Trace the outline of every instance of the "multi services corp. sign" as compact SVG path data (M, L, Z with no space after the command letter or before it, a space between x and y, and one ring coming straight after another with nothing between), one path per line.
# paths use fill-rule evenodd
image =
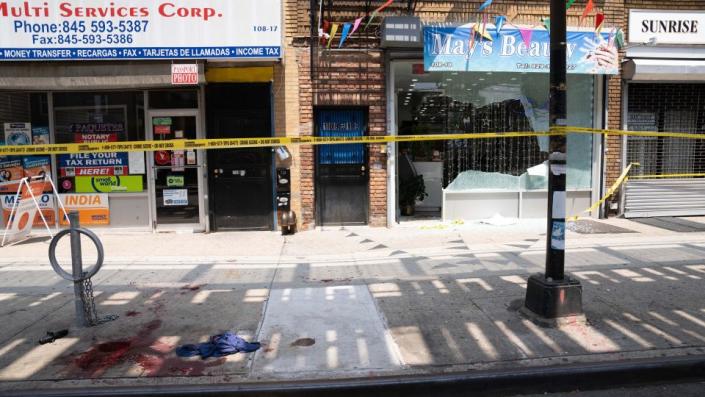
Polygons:
M0 60L71 60L94 59L174 59L215 58L281 58L281 0L97 0L42 0L28 1L10 0L0 2Z
M705 11L677 11L643 10L630 10L628 39L630 43L645 43L655 38L657 44L705 44Z

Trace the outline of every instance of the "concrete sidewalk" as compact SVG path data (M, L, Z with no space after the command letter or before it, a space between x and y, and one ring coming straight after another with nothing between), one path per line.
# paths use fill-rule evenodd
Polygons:
M588 324L573 324L561 329L542 328L519 315L528 275L543 270L545 238L544 221L528 221L505 227L475 224L410 223L393 229L332 228L283 237L275 233L157 234L125 234L100 232L107 253L106 267L93 279L99 315L119 314L119 320L88 329L73 328L73 287L53 273L46 258L47 242L39 240L0 249L0 295L2 319L0 326L0 390L101 385L147 385L226 382L253 382L276 379L310 379L449 372L467 370L537 366L705 353L705 294L702 289L705 272L705 232L677 233L624 220L612 220L588 225L601 234L568 233L567 270L582 281ZM265 345L256 354L239 354L218 359L180 359L173 353L178 344L199 342L228 329ZM35 342L47 332L70 327L70 336L42 347ZM67 244L63 244L61 258L67 261Z

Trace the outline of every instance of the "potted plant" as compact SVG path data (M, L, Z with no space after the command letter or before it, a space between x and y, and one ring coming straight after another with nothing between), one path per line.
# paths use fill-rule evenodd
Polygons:
M400 181L399 190L399 202L402 215L407 216L415 215L415 205L416 201L423 201L428 195L425 190L424 180L422 175L418 175Z

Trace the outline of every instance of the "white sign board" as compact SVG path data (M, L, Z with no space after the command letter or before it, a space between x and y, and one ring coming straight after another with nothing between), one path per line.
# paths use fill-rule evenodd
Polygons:
M655 38L657 44L705 44L705 11L670 11L648 10L630 10L628 38L630 43L646 43Z
M282 34L281 0L110 0L41 1L8 0L0 2L0 60L22 61L43 60L136 59L258 58L276 59L281 57Z
M197 85L199 82L198 64L171 64L171 81L172 85Z
M188 189L163 189L163 200L164 206L188 206Z

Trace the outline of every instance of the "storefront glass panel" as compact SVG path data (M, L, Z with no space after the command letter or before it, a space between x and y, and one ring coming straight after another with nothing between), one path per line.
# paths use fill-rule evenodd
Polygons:
M549 122L548 112L549 74L537 74L478 72L424 72L419 62L394 62L393 67L397 107L398 133L402 135L419 134L504 132L517 131L547 131ZM548 138L524 137L500 139L475 139L451 141L399 143L400 168L406 158L426 169L436 169L442 179L442 187L451 191L477 191L498 190L519 191L546 190L547 183ZM569 190L590 190L592 185L593 137L588 134L570 134L568 138L568 165L567 186ZM593 127L594 75L568 75L568 125ZM400 178L405 177L400 169Z

